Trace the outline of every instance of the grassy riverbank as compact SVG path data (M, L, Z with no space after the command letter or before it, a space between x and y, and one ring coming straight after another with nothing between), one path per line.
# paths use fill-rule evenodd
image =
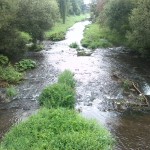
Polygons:
M46 39L54 41L59 41L65 39L65 35L68 29L69 28L74 25L74 23L84 20L89 16L89 14L85 14L83 15L77 16L73 16L67 17L66 22L65 24L62 24L62 22L57 22L53 28L49 31L48 31L45 33Z
M82 41L81 42L82 46L85 47L92 49L101 48L112 47L114 45L118 45L124 42L124 39L117 34L116 32L112 31L106 27L102 26L98 24L94 23L95 24L88 25L85 30L84 35L84 37Z
M50 150L72 150L70 149L79 150L81 149L86 150L111 150L113 146L113 140L109 132L103 127L94 121L85 119L77 112L73 109L75 104L75 82L73 75L69 70L65 70L58 78L58 82L45 88L42 92L39 100L42 107L37 114L32 116L27 120L15 126L7 133L2 142L0 146L0 150L27 150L31 149L36 150L45 150L43 149ZM67 88L62 88L61 85L67 86ZM54 84L58 84L57 88L55 88ZM70 90L74 91L70 93Z

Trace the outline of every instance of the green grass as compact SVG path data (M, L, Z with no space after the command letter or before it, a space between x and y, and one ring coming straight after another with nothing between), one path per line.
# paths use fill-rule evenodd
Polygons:
M17 91L14 86L11 86L7 88L6 91L6 95L9 97L13 97L17 95Z
M56 83L56 84L51 85L45 88L42 92L39 98L40 105L41 105L47 108L54 108L61 107L74 108L75 102L75 93L74 89L73 89L67 85L65 84L60 83Z
M14 84L19 82L19 81L23 79L23 74L18 72L19 71L16 71L14 67L10 65L6 67L4 67L0 66L0 81L5 81L9 83L14 83Z
M75 75L69 70L65 70L64 72L59 75L58 79L58 83L62 83L65 84L74 89L75 87L75 80L73 76Z
M56 83L45 88L42 92L39 98L40 105L41 105L47 108L54 108L61 107L74 108L75 102L75 81L73 77L74 76L72 72L68 70L65 70L64 72L59 75L58 79L58 83Z
M69 110L61 108L57 109L43 109L39 111L39 113L31 117L26 121L19 124L12 128L9 133L7 133L1 144L1 150L110 150L112 149L113 141L108 131L100 125L93 121L89 120L87 120L82 117L73 110Z
M109 30L107 27L100 26L99 24L95 23L96 24L92 24L88 26L87 27L85 30L84 37L82 41L81 42L82 46L87 48L94 49L99 48L103 48L112 47L113 45L117 45L123 43L124 39L121 37L114 31Z
M55 24L55 26L49 31L48 31L45 33L46 39L54 41L59 41L65 39L65 35L68 29L69 28L74 25L74 23L84 20L88 17L87 13L86 15L74 16L67 17L66 23L64 24L63 25L62 21Z
M68 46L71 48L79 48L79 45L75 42L72 43Z

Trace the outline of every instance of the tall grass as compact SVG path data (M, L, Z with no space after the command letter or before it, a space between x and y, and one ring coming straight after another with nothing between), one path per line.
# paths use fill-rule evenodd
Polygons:
M82 46L92 49L101 48L112 47L114 45L118 45L124 42L125 39L121 37L120 36L117 32L113 31L112 32L109 28L99 25L101 24L94 23L96 24L92 24L88 26L87 27L85 30L84 37L82 41L81 40Z
M73 77L73 73L71 71L67 70L64 71L64 72L59 75L58 79L58 83L56 83L45 88L42 92L39 98L40 105L41 105L47 108L54 108L63 107L70 108L74 108L75 102L75 81Z
M55 41L59 41L65 39L65 35L68 29L69 28L74 25L74 23L84 20L88 17L88 14L84 14L86 15L74 16L67 17L66 23L64 24L63 25L62 21L56 23L54 27L49 31L48 31L45 33L46 39Z
M111 149L113 144L112 139L108 131L93 121L90 121L85 119L77 114L74 110L70 110L61 108L57 109L44 109L40 110L38 114L31 117L25 122L23 122L16 126L12 128L10 132L6 135L1 144L1 149L4 150L60 150L109 150Z
M70 108L74 108L75 102L75 92L72 88L65 84L60 83L56 83L56 84L51 85L45 88L42 92L39 98L40 105L41 105L47 108L54 108L63 107Z
M58 79L58 83L63 83L69 86L74 89L75 87L75 80L73 76L75 75L69 70L65 70L64 72L59 75Z
M10 65L6 67L4 67L0 66L0 81L5 81L9 83L18 83L22 78L23 80L23 74L15 70L16 69L12 66Z

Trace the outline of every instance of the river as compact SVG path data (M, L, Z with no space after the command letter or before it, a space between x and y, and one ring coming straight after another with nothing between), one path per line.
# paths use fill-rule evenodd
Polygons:
M68 30L65 41L62 41L53 43L49 41L44 41L45 48L42 52L36 53L29 53L27 57L33 59L38 62L38 67L31 71L27 72L25 80L15 87L18 89L18 95L9 103L0 103L0 138L5 134L14 123L17 123L25 119L32 114L36 113L39 107L37 100L39 95L44 87L57 82L57 78L60 73L66 69L70 70L75 74L77 97L76 109L80 109L82 115L88 118L93 118L106 127L110 131L117 141L115 150L150 150L150 114L147 112L134 113L130 111L126 113L118 111L114 105L113 100L119 100L124 98L124 97L121 85L117 78L113 78L115 73L123 78L132 80L139 83L143 91L146 95L150 95L150 63L137 57L138 56L130 55L123 47L118 47L103 49L96 49L91 56L77 56L77 53L75 49L69 48L69 44L76 42L80 45L80 41L83 37L83 31L86 25L87 25L91 22L87 21L76 23L76 24Z

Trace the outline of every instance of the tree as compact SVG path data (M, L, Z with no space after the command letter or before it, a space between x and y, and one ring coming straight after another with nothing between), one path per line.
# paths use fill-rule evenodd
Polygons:
M65 25L67 12L67 7L68 1L66 0L58 0L60 13L61 15L62 20L63 18L63 22Z
M42 40L44 35L44 31L45 31L51 28L56 20L59 18L59 11L58 6L56 0L20 0L18 13L17 14L17 20L18 28L22 31L24 31L28 33L32 36L34 44L38 40Z
M128 31L130 27L129 25L129 21L128 19L131 12L134 6L132 2L132 0L110 0L110 2L109 0L107 4L106 2L105 11L104 9L107 18L107 22L106 20L107 25L111 28L109 29L113 29L119 32L120 34L125 35L127 31L127 29Z
M133 9L132 14L130 16L129 22L131 29L127 36L129 43L131 47L137 50L141 53L149 53L150 55L150 0L138 0L137 5L137 7Z

